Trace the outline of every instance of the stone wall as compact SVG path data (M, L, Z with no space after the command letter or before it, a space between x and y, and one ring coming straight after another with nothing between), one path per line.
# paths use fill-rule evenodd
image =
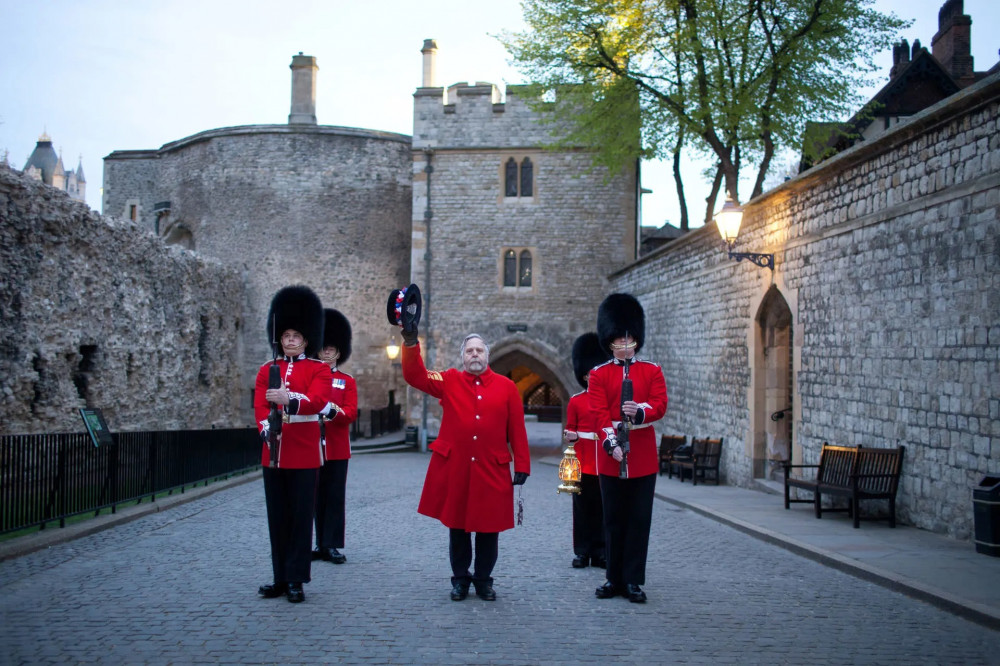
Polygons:
M357 378L361 408L385 407L390 389L402 390L402 377L394 374L384 351L390 335L385 318L385 300L390 290L409 278L411 197L409 136L367 130L313 125L257 125L210 130L165 145L156 151L118 151L105 158L105 210L124 210L132 198L141 201L142 222L153 230L157 222L152 212L155 204L170 201L170 214L159 219L158 233L165 238L177 237L179 228L199 255L217 259L238 271L244 279L245 300L239 304L247 325L240 333L246 351L241 370L241 399L247 411L258 365L271 356L264 325L271 297L283 286L299 283L313 287L325 306L339 309L351 320L354 336L352 356L342 369Z
M0 165L0 395L0 433L82 432L81 407L101 407L112 431L186 429L252 424L252 416L238 409L240 344L232 344L245 326L242 304L245 298L242 281L236 272L178 247L168 248L136 223L99 215L62 192Z
M760 384L768 381L757 364L758 311L769 288L777 289L792 309L794 337L793 462L816 463L822 443L906 447L898 509L902 521L965 540L972 532L971 488L985 475L1000 475L1000 140L1000 78L996 74L916 116L873 141L863 143L748 203L736 250L775 253L775 272L728 260L714 225L690 233L614 276L612 288L636 293L647 309L647 354L663 364L671 402L661 432L725 437L723 475L728 483L751 485L755 476L751 454L760 426L754 424Z

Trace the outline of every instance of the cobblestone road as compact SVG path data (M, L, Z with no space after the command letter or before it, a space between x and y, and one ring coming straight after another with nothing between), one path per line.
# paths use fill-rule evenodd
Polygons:
M592 591L604 580L601 569L571 569L570 498L555 494L555 468L538 464L524 489L525 525L501 535L495 586L499 598L490 604L472 596L460 603L450 601L446 528L415 512L428 457L413 452L357 456L349 463L347 565L315 564L304 605L257 598L256 588L270 576L262 483L259 479L104 532L0 563L0 657L4 664L37 663L183 664L200 663L530 664L642 663L825 664L988 664L1000 657L1000 634L917 601L798 556L688 511L657 500L654 510L645 605L630 604L625 599L597 600Z

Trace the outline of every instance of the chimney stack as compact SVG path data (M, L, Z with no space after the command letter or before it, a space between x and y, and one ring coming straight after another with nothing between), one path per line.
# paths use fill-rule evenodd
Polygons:
M423 55L423 68L422 87L427 88L437 87L436 76L436 61L437 45L435 40L425 38L421 52Z
M314 56L306 56L300 51L299 54L293 57L290 67L292 74L291 108L288 120L288 124L317 124L316 113L316 72L319 70Z
M940 62L943 67L958 83L961 88L967 86L975 81L973 58L971 54L971 17L963 13L963 0L947 0L939 11L939 28L931 43L933 56Z

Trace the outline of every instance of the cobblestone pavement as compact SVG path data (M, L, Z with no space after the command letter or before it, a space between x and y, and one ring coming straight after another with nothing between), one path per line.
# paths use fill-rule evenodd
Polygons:
M409 452L357 456L349 463L347 565L315 563L303 605L258 598L256 588L270 578L263 489L260 479L82 538L0 563L0 658L3 664L39 663L180 664L204 663L527 664L647 663L830 664L987 664L1000 656L1000 633L794 554L659 499L654 508L645 605L594 598L593 590L603 581L602 569L571 569L570 497L556 494L555 468L538 464L523 490L525 524L500 536L500 559L494 573L498 600L450 602L446 528L415 512L428 456Z

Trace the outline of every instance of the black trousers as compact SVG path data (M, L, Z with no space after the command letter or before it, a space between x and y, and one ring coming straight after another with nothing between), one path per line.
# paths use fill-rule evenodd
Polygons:
M467 586L471 583L479 584L484 583L492 585L493 579L491 575L498 557L498 533L492 533L482 532L476 533L475 544L474 572L470 574L469 568L473 563L473 555L472 534L462 529L449 528L449 551L453 576L451 580L452 584L460 583Z
M581 557L605 557L605 540L603 518L603 503L598 475L581 474L581 492L572 496L573 536L573 544L574 554Z
M604 505L604 518L607 558L607 580L618 587L628 584L641 585L645 583L645 568L648 550L649 535L656 478L656 474L630 479L620 479L616 476L600 475L600 483Z
M312 531L317 481L317 469L285 469L265 467L263 473L274 583L305 583L310 581Z
M345 508L346 484L349 459L328 461L320 468L316 501L315 522L316 546L322 548L343 548L345 544Z

